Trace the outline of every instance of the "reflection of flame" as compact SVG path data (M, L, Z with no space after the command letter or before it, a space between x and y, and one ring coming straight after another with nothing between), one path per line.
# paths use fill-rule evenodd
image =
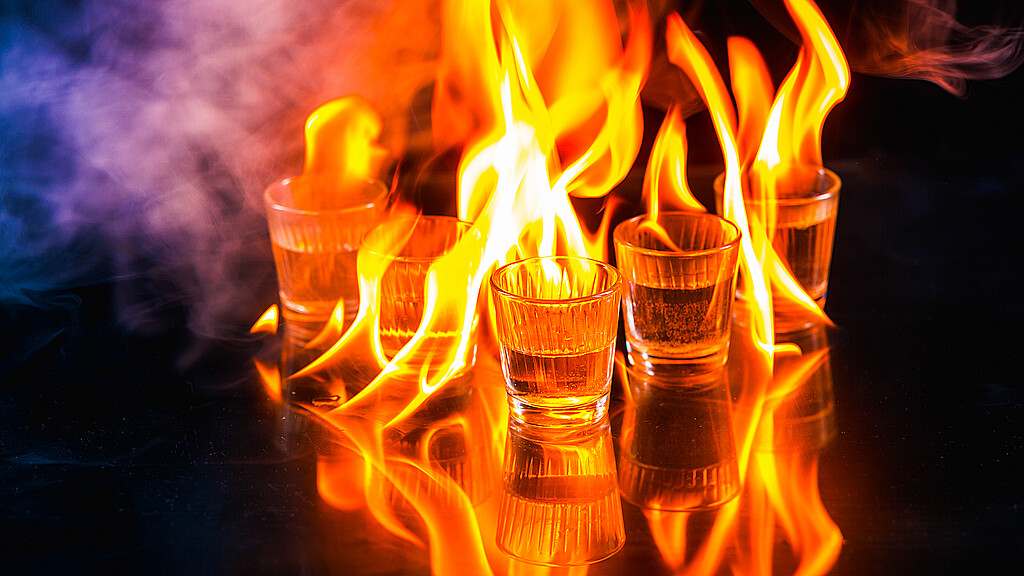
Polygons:
M351 325L340 334L340 323L329 323L318 339L335 338L327 351L296 373L293 378L327 377L337 408L310 410L343 438L320 458L320 489L326 501L348 509L359 494L382 526L403 539L429 548L435 574L487 574L492 570L497 516L489 505L474 507L476 500L491 491L489 464L500 460L504 438L498 434L506 413L503 380L489 351L478 356L476 338L489 332L477 329L480 288L490 269L514 256L560 254L605 257L607 218L595 234L586 231L577 218L569 196L602 198L625 176L639 149L642 126L638 98L651 53L646 13L634 11L628 44L622 49L618 21L612 3L594 0L582 3L553 4L538 17L515 2L444 4L444 43L435 97L434 126L438 145L464 148L459 170L458 218L473 223L473 232L464 234L428 267L419 327L399 351L385 353L379 334L382 278L409 239L410 219L401 209L378 228L374 249L357 255L361 305ZM466 410L440 417L437 405L469 397L480 398L481 408L473 424ZM362 123L341 139L355 137L361 151L375 139L380 126L342 107ZM332 159L318 160L315 154L338 152L320 132L306 165L331 165ZM461 461L446 460L438 449L463 447ZM350 483L333 476L358 472L362 482ZM512 573L536 572L513 561Z
M433 123L436 146L459 148L457 217L473 227L431 260L423 282L422 306L413 306L417 329L396 351L381 344L382 281L422 218L405 206L398 206L375 233L375 249L359 251L358 268L361 302L355 319L343 330L342 318L328 323L317 339L330 347L292 377L327 381L330 403L305 407L333 438L320 453L318 486L325 500L344 510L364 504L390 533L429 550L435 574L546 573L547 569L509 560L496 547L502 517L492 494L498 483L494 468L506 449L504 383L495 359L489 302L479 292L490 270L513 257L568 254L604 259L611 210L595 233L585 229L570 198L604 198L625 175L639 151L642 125L638 98L651 56L650 26L643 8L631 10L625 46L613 4L599 0L532 5L505 0L443 3L444 37L434 98ZM763 450L782 397L800 386L822 355L807 357L773 377L773 363L799 349L793 344L776 345L772 312L773 286L789 284L798 301L802 292L772 251L772 217L748 213L743 198L751 192L751 163L774 167L799 161L820 163L818 144L825 115L842 96L849 78L840 51L814 4L795 0L786 3L805 34L805 48L772 106L767 71L753 45L741 39L729 41L739 116L710 57L680 17L670 16L667 33L668 58L688 75L708 107L725 159L724 214L743 230L740 292L728 376L734 407L723 386L719 410L711 420L725 461L694 465L702 483L700 502L659 485L655 499L642 499L653 534L666 560L681 573L710 574L719 568L731 543L749 540L756 557L739 554L730 561L737 572L762 572L776 517L793 541L808 574L827 570L838 552L838 533L816 496L816 459ZM662 203L693 210L705 210L690 192L685 179L685 126L679 108L669 114L656 140L644 185L653 229ZM356 100L334 111L354 119L339 148L320 132L306 166L331 166L330 172L348 173L318 156L351 148L360 178L380 163L375 143L380 122ZM517 542L516 557L562 565L577 562L557 541ZM695 554L687 554L685 533L694 508L709 508L710 530ZM634 414L626 432L632 443L640 433ZM615 482L614 470L584 474ZM619 482L646 483L643 476L625 474ZM636 464L664 463L637 452ZM598 456L580 448L578 456L586 463ZM753 515L748 530L739 525L745 514ZM746 483L743 497L733 498L738 484ZM314 128L329 130L332 124L310 121Z
M742 497L724 504L717 512L711 529L698 551L686 563L685 539L672 541L663 536L685 530L686 516L679 513L648 514L664 557L685 574L710 574L722 563L729 540L738 539L737 555L731 564L735 573L771 574L774 514L779 516L799 553L803 573L823 573L834 563L841 537L821 505L794 508L792 495L811 493L809 504L818 503L816 481L805 474L816 466L797 466L781 480L780 472L787 463L771 454L754 451L766 426L770 426L775 405L768 399L793 387L794 376L772 377L776 352L798 350L793 344L775 345L772 296L795 299L818 309L788 273L771 246L774 196L761 193L763 214L748 213L744 201L748 180L742 177L760 126L765 132L756 161L769 168L792 166L798 158L820 164L820 129L826 113L844 95L849 72L836 42L816 7L808 2L786 2L806 41L796 65L784 84L768 118L763 118L767 99L763 93L737 96L746 131L739 132L735 111L710 56L678 15L671 15L667 32L669 59L688 74L708 108L725 160L722 202L725 216L743 229L740 293L730 359L730 379L736 400L735 428L738 445L740 476L746 486ZM734 40L730 43L735 91L764 89L770 85L757 51L746 41ZM750 516L748 530L737 529L741 510ZM769 290L782 285L786 291ZM775 489L760 489L770 483Z

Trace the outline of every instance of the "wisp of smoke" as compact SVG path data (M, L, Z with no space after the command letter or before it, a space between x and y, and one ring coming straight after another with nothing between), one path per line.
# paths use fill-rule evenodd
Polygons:
M183 320L201 338L231 338L272 301L273 271L260 194L270 182L301 170L303 118L322 101L348 93L361 92L389 119L384 142L397 150L404 141L403 119L411 97L431 78L437 28L429 5L367 0L88 0L48 3L25 0L4 2L0 20L0 303L45 306L49 295L87 284L111 283L121 323L130 330L155 333ZM12 326L10 330L31 330L31 326Z
M889 76L919 78L933 82L954 95L964 96L969 80L987 80L1001 78L1016 69L1024 60L1024 29L1018 25L989 25L967 26L956 19L956 0L908 0L905 11L891 19L881 18L865 20L865 51L858 61L857 69L865 73Z
M983 24L967 25L960 18L956 0L860 0L853 2L818 0L818 4L834 29L854 71L872 75L922 79L932 82L956 96L965 96L969 81L998 79L1009 74L1024 62L1024 22L1018 2L976 2L967 8L985 13L979 17ZM795 40L800 39L781 2L751 0L752 4L776 27Z

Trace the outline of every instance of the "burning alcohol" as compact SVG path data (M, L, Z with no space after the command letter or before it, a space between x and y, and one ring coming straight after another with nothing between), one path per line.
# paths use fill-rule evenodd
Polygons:
M801 290L820 308L824 307L827 292L841 181L835 173L825 168L802 166L783 172L786 176L778 177L773 170L767 170L755 165L750 178L751 197L745 199L749 217L758 221L765 230L773 232L772 246L776 257ZM788 333L808 327L814 320L791 294L793 289L783 279L773 284L775 328L777 333ZM718 212L723 212L724 175L715 180L715 198Z
M480 234L462 235L399 289L423 287L422 300L387 290L388 274L414 226L386 222L387 247L359 257L360 306L353 322L330 349L301 371L300 378L339 369L338 404L321 416L348 436L366 461L367 479L382 476L395 490L367 489L368 506L389 531L414 543L428 543L435 573L489 574L489 545L520 561L553 566L572 566L598 561L622 547L624 532L616 481L633 502L660 512L719 506L713 532L691 573L714 573L728 548L743 501L732 497L751 475L752 449L773 385L774 340L770 290L779 271L770 255L771 240L822 221L801 211L792 219L748 218L742 199L751 153L737 148L735 111L710 58L677 15L668 19L668 58L685 70L708 105L726 161L723 216L659 213L655 201L644 220L643 241L616 242L618 262L630 287L623 310L631 363L646 387L633 390L635 409L619 475L615 471L607 415L622 284L619 272L602 262L614 210L608 210L596 234L586 232L568 196L599 198L623 179L639 148L642 123L638 97L650 59L650 24L641 8L631 13L627 46L613 4L604 1L558 2L524 17L527 2L443 2L445 32L434 98L434 131L439 145L460 147L458 215ZM475 355L479 342L499 345L507 395L489 398L490 426L474 435L445 434L462 415L419 421L432 404L469 382L482 396L494 391L479 385L480 363L494 363L495 348ZM500 512L477 506L460 459L473 446L501 448L500 423L509 414ZM725 388L690 421L662 407L690 402L681 392L695 392L693 407L704 401L690 376L718 374L731 342L742 350L737 371L738 417L729 425L730 396ZM680 147L664 146L650 164L663 166L667 182L684 185ZM738 265L747 320L737 335L729 332ZM806 2L790 1L801 27L815 19ZM671 428L674 441L699 443L672 451L658 435ZM414 532L396 510L422 518L425 531ZM683 141L680 115L667 128ZM376 137L376 123L369 123L356 132ZM681 194L681 204L697 212L703 208ZM673 379L670 395L659 388L665 375ZM451 464L433 446L460 455ZM811 93L799 110L818 102ZM491 293L480 293L489 278ZM803 67L816 63L803 55Z
M404 217L386 221L366 234L361 245L366 257L376 259L385 270L378 283L379 295L378 332L383 352L387 358L394 358L398 351L411 341L420 326L427 303L426 294L426 282L432 265L452 249L465 234L479 237L480 233L471 223L448 217L434 216L422 216L413 218ZM447 345L456 345L459 338L459 334L443 334L431 330L431 338L444 338Z
M784 257L794 277L813 300L823 306L826 295L836 223L840 182L838 177L831 171L823 168L812 170L810 174L795 179L778 194L776 228L773 244L777 255Z

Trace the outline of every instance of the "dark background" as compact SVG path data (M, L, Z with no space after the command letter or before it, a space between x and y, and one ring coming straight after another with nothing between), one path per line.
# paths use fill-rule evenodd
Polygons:
M834 574L1021 574L1024 570L1024 486L1018 472L1024 462L1024 385L1020 376L1022 311L1021 193L1024 189L1024 74L1018 71L1003 79L971 82L968 95L959 99L926 82L854 74L849 94L826 122L823 156L843 182L827 312L841 329L832 356L839 434L821 455L821 498L846 539ZM163 298L146 331L124 322L124 295L161 291L151 278L122 277L100 264L81 280L20 291L0 306L0 570L4 574L110 573L423 573L427 568L425 553L404 546L363 514L333 511L317 496L313 453L292 420L266 399L249 361L264 343L246 335L241 320L215 338L187 328L188 299ZM239 318L254 318L275 296L268 241L248 262L251 293L240 302ZM717 147L704 114L691 120L690 139L695 193L707 200L711 191L696 175L713 174ZM6 134L2 207L8 216L35 209L13 176L12 150L20 150L8 130ZM25 21L23 6L4 4L6 22ZM667 573L651 551L649 572ZM98 249L82 236L87 257ZM45 142L33 153L48 157ZM0 273L10 287L9 267ZM639 515L627 508L627 522Z

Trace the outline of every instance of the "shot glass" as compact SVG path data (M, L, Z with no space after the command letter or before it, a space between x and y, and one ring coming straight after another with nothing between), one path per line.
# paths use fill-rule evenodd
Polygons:
M776 253L786 264L793 276L810 297L822 308L825 304L835 231L841 181L835 173L826 168L814 166L797 166L778 181L770 183L775 189L776 204L775 233L772 243ZM776 333L784 334L807 328L814 321L786 298L773 298ZM745 201L748 217L762 218L768 207L748 197ZM724 174L717 177L714 183L717 213L723 214ZM751 185L770 185L767 181L751 178Z
M660 214L657 225L645 224L646 216L639 216L620 223L613 233L618 267L625 279L626 287L622 304L629 364L635 370L664 379L685 378L720 368L727 360L735 279L738 268L740 230L732 223L715 215L690 212L668 212Z
M519 419L551 425L593 423L607 411L617 330L622 277L614 267L599 261L575 257L535 257L511 263L500 268L491 275L494 317L511 413Z
M332 193L333 181L326 177L299 176L280 181L268 187L264 195L268 224L276 265L282 313L288 336L293 342L302 345L312 340L328 321L335 307L342 300L344 304L346 325L354 319L359 305L359 291L356 267L357 251L361 237L383 216L388 197L388 189L380 182L369 182L354 194L347 195L345 206L328 209L308 210L295 205L295 197Z
M503 468L503 491L498 515L497 540L499 548L507 554L525 562L550 566L572 566L594 563L611 556L623 546L625 537L621 503L616 484L613 442L608 415L589 425L580 427L560 427L538 426L510 417Z
M419 216L385 221L368 232L362 240L362 248L371 257L383 260L387 268L379 282L379 335L383 351L388 358L392 358L412 339L421 323L426 302L426 280L431 266L453 248L462 237L468 234L482 234L471 223L445 216ZM450 335L454 345L458 335ZM432 338L444 337L433 333Z
M733 428L732 408L725 368L688 378L681 387L676 379L666 385L647 374L631 370L627 372L629 400L623 425L618 469L620 490L624 499L644 509L672 511L686 511L715 508L735 498L740 490L740 483Z

